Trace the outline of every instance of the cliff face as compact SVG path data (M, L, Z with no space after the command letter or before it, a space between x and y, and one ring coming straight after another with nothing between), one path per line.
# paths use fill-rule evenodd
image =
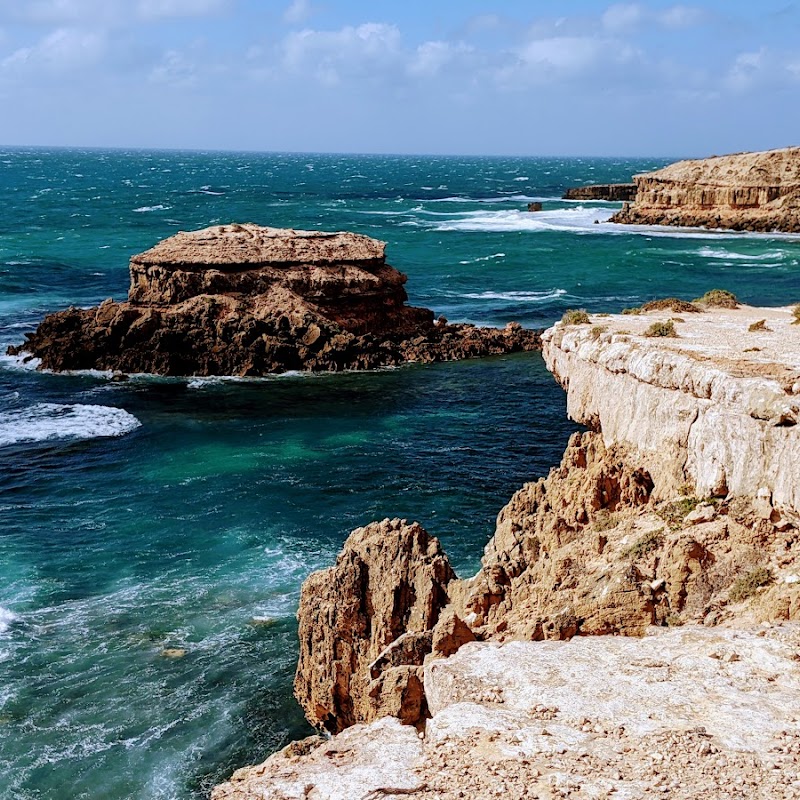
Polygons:
M562 198L569 200L595 200L621 202L634 200L637 192L637 187L635 183L628 184L597 184L571 188L567 189Z
M789 309L698 308L670 300L634 316L602 316L581 325L558 324L543 335L545 361L568 392L568 412L593 430L572 436L560 466L519 490L501 512L478 573L467 581L455 578L438 543L416 524L389 521L353 532L334 568L309 577L300 604L301 653L295 690L311 722L333 731L362 722L306 756L287 750L218 788L214 798L419 796L424 797L561 796L579 786L578 797L600 797L612 792L643 799L666 785L672 798L794 797L800 783L800 723L773 694L777 680L789 699L799 678L795 655L800 619L800 506L797 483L800 331ZM644 335L677 305L687 317L672 317L676 338ZM387 772L383 772L374 737L387 743ZM382 718L385 713L417 726L425 736ZM770 753L787 753L777 776ZM336 779L343 780L349 794L337 794ZM405 771L392 758L402 750Z
M407 306L406 276L385 263L385 243L355 234L296 231L235 224L175 235L131 259L129 301L119 303L108 300L92 310L72 308L48 316L21 346L9 348L10 355L28 354L41 360L41 368L56 370L94 369L173 375L228 375L255 376L290 370L324 371L392 366L409 361L429 362L536 349L539 335L513 324L502 330L436 323L432 310Z
M612 222L638 224L720 228L739 230L800 232L800 148L787 148L765 152L746 153L679 162L656 171L634 177L636 188L635 201L611 218Z

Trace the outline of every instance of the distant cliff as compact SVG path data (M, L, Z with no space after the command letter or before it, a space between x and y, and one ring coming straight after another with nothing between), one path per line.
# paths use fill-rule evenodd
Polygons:
M627 205L609 221L616 223L718 228L766 232L773 231L800 232L800 148L794 147L770 151L710 157L706 159L682 161L653 172L635 176L636 193L634 202Z
M562 199L571 200L590 200L613 201L620 202L633 200L636 196L636 184L632 183L624 183L622 184L597 184L570 188L566 190Z

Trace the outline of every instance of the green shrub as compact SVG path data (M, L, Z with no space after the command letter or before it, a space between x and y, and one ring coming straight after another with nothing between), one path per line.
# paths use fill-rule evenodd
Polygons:
M623 556L636 560L659 548L663 544L664 536L664 532L662 528L646 533L631 546L623 552Z
M690 496L674 501L662 503L659 507L656 508L656 512L667 524L672 530L676 530L680 528L686 516L698 506L702 502L698 497Z
M597 340L603 333L607 331L607 326L595 325L591 330L591 335L593 339Z
M653 300L642 305L640 310L643 312L668 310L678 313L700 313L701 309L696 306L692 303L676 298L668 298Z
M583 309L569 309L563 314L561 322L567 325L590 324L590 319L588 313Z
M748 332L770 331L770 330L766 325L766 319L762 319L753 323L748 326Z
M732 602L739 602L749 598L756 594L759 588L766 586L772 583L774 579L770 570L765 567L761 566L753 569L736 580L733 584L729 592L729 597Z
M727 308L734 309L739 305L738 300L734 294L726 290L718 289L707 291L701 298L696 298L693 302L702 304L711 307Z
M621 313L624 315L640 315L642 310L641 307L631 307L629 308L624 308Z
M791 324L796 325L800 324L800 304L794 307L792 314L794 318Z
M652 338L655 337L669 337L673 338L677 337L677 333L675 329L674 323L671 319L667 321L659 321L655 322L644 332L644 336Z

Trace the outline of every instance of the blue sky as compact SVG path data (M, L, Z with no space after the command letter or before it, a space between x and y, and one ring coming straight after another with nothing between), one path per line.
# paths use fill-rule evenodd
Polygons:
M501 3L472 0L127 0L0 0L0 144L348 152L568 155L699 155L800 144L800 4L792 2L589 2L585 0L510 0Z

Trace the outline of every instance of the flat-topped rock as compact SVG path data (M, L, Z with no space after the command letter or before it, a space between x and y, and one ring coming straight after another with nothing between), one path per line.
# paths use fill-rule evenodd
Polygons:
M307 264L343 264L384 262L385 243L363 235L347 232L328 232L273 228L249 223L245 224L217 225L193 232L181 232L160 242L152 248L131 258L133 264L188 267L195 266L203 268L211 265L233 269L243 266Z
M744 153L678 162L653 172L635 176L636 192L634 202L628 204L609 221L618 223L720 228L739 230L800 232L800 147L792 147L769 151Z
M331 233L233 224L180 233L131 258L128 302L106 301L96 308L68 310L49 315L21 346L9 348L9 354L39 358L42 368L59 371L89 369L170 375L220 375L257 376L290 370L329 371L393 366L411 361L432 362L537 349L539 334L512 323L502 330L449 324L442 318L435 324L433 311L407 305L406 276L386 263L384 242L344 231Z
M543 335L543 348L546 364L567 390L568 415L600 431L606 443L629 447L638 453L654 478L656 496L668 496L688 481L699 496L716 495L766 496L774 506L800 512L800 329L792 308L758 308L742 306L735 309L709 308L701 313L676 313L666 309L626 315L591 315L589 324L558 324ZM675 336L648 336L653 324L671 321Z

